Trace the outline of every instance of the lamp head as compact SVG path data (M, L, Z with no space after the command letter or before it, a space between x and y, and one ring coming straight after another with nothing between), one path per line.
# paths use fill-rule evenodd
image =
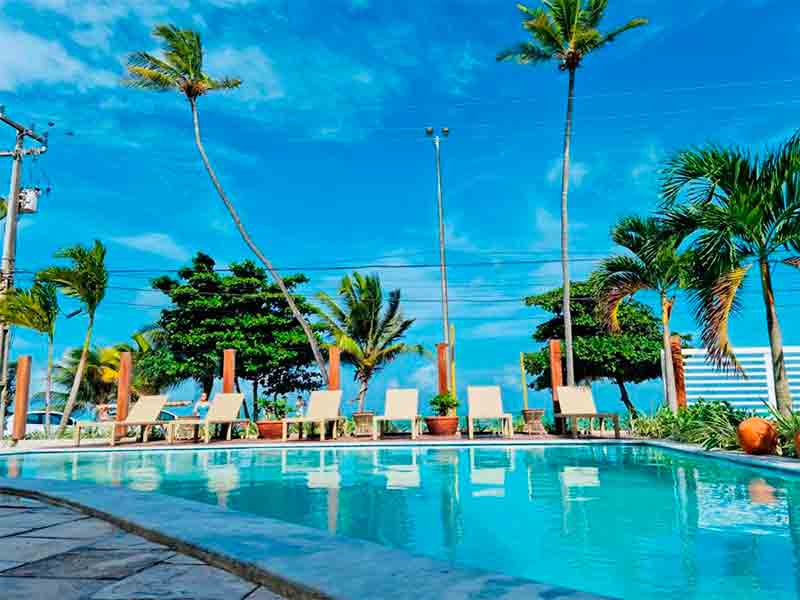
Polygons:
M444 127L441 131L443 136L448 138L450 131L448 127Z
M434 131L433 127L426 127L425 131L427 136L431 137L432 136L433 136Z

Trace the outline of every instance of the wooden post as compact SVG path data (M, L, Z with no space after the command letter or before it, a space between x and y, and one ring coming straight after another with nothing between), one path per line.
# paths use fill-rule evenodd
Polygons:
M448 345L444 343L441 343L436 345L437 351L438 379L438 394L443 395L448 393L448 381L449 377L448 370Z
M339 390L341 387L340 381L341 361L341 349L335 346L330 346L329 351L328 378L328 390Z
M676 335L671 337L671 348L676 394L676 404L679 409L687 406L684 362L682 352L682 341L680 337Z
M14 405L14 421L13 426L12 439L15 443L25 438L29 399L29 395L31 368L31 356L22 356L18 358L16 373L16 391Z
M132 365L132 356L130 352L121 352L119 360L119 370L115 420L118 422L123 421L128 417L130 400L130 389ZM117 430L117 436L124 436L125 432L125 427L119 427Z
M560 413L560 407L557 388L563 385L563 377L561 353L561 344L560 340L555 339L549 341L550 372L552 401L554 414ZM563 420L558 420L554 422L556 433L560 434L564 433L564 424Z
M236 351L233 349L225 349L223 356L223 393L235 393L235 361Z

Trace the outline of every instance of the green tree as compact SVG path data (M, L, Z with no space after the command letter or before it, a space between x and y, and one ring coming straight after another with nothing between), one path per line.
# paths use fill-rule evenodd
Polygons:
M520 64L531 65L555 61L560 71L567 72L569 77L562 165L561 214L561 256L563 280L563 318L565 322L565 333L567 380L569 385L574 385L575 375L571 310L568 241L568 198L570 163L570 152L576 72L587 55L600 49L626 31L645 25L648 21L642 18L632 19L625 24L605 33L598 29L606 13L608 0L542 0L542 7L530 8L522 4L516 4L522 15L522 26L533 38L497 54L497 61L515 61Z
M342 279L338 292L340 304L323 291L316 295L326 310L320 309L319 313L336 346L341 349L343 361L354 366L356 380L360 385L358 395L358 412L363 412L365 398L371 378L387 365L403 354L425 355L425 351L421 345L410 345L401 341L415 320L405 319L400 311L401 291L397 289L390 292L386 303L378 275L366 276L356 272L351 276L347 275Z
M64 414L56 434L56 438L62 435L74 407L80 387L91 343L91 339L97 308L104 298L108 283L108 273L105 266L106 249L101 242L95 241L92 247L77 245L62 250L56 253L56 258L64 258L72 262L69 267L56 266L45 269L37 275L38 280L55 284L63 294L78 300L88 315L88 326L81 352L81 356L64 410Z
M51 283L37 282L29 290L19 289L14 289L0 299L0 319L7 323L39 332L47 336L48 342L48 351L45 393L45 430L48 438L50 434L50 419L54 339L56 322L59 311L56 288ZM0 423L4 419L0 415Z
M129 86L147 90L180 92L188 100L192 114L195 142L206 170L215 188L245 243L267 269L283 295L294 317L303 330L320 371L323 381L327 382L326 364L320 350L315 333L294 300L289 288L273 265L266 257L252 239L241 220L235 208L222 187L204 149L201 137L197 104L200 97L210 92L237 88L241 83L240 79L225 77L219 80L204 72L204 53L199 34L193 30L180 29L173 25L158 25L153 31L154 37L162 44L164 51L161 58L146 52L137 52L130 55L127 67L129 78L124 81Z
M635 300L628 300L618 304L616 314L619 332L613 333L609 331L595 297L594 284L587 282L572 282L575 294L574 318L576 369L576 380L586 382L608 379L618 386L621 400L631 415L636 417L637 411L630 399L626 384L643 382L661 377L660 367L662 339L660 322L649 307ZM532 338L537 342L546 343L553 339L563 340L564 328L562 315L561 288L525 299L527 305L541 309L553 316L537 326ZM535 378L531 387L541 390L550 388L550 367L548 346L544 346L539 352L525 354L526 371Z
M630 255L619 255L604 259L593 276L602 316L612 332L616 333L620 330L618 311L623 301L642 291L656 292L660 297L661 318L664 356L672 357L670 318L678 290L687 285L691 270L691 253L681 254L678 250L679 240L674 236L666 235L659 219L630 216L622 219L612 230L612 239L617 245L630 251ZM668 403L674 411L677 407L677 402L672 361L667 359L666 364L668 386Z
M224 350L230 348L237 350L237 374L252 384L254 401L258 396L258 387L263 384L268 393L285 393L318 387L320 379L309 369L315 360L305 340L304 331L297 323L280 289L268 280L266 272L251 261L229 264L229 274L222 275L215 270L216 262L210 257L199 252L193 259L191 266L180 270L178 279L161 277L152 284L170 298L172 306L162 311L158 324L164 330L164 343L154 354L147 353L136 365L151 377L191 378L199 382L206 393L210 393L215 378L219 373L220 358ZM301 295L293 293L294 304L307 316L314 314L314 309ZM285 279L287 290L308 282L302 274Z
M82 348L75 348L68 350L64 358L56 366L54 372L54 381L60 388L69 389L77 378L79 369L81 370L80 384L72 405L72 410L81 410L92 409L99 405L109 403L115 400L116 387L118 379L119 359L120 348L114 346L102 347L93 346L85 354ZM70 394L62 392L54 392L54 406L61 409L66 413L66 407L70 400Z
M702 328L702 339L712 361L719 367L740 369L729 337L729 316L738 309L737 293L753 266L757 267L764 301L778 407L783 414L790 414L792 402L784 358L782 334L775 302L771 263L779 252L786 251L796 254L800 247L800 132L775 150L762 157L753 156L748 151L711 146L679 152L666 163L662 176L662 191L665 203L663 219L666 228L690 246L702 267L690 293L695 307L695 315ZM800 256L783 259L784 264L800 267Z

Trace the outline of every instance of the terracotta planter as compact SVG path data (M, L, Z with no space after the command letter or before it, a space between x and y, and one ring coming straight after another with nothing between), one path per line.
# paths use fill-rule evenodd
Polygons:
M354 436L371 436L372 434L374 412L355 412L353 416L355 427Z
M524 423L524 432L533 435L543 435L547 433L542 422L542 419L545 413L544 409L523 409L522 412Z
M459 416L434 416L432 417L426 417L425 419L428 430L431 435L438 436L453 436L457 433L459 424Z
M747 454L756 455L773 454L777 448L778 442L778 434L773 424L768 420L761 418L751 418L742 422L738 427L737 433L740 446Z
M255 423L259 432L259 437L263 439L278 439L282 437L282 421L259 421Z
M799 459L800 457L800 431L795 434L794 438L794 442L796 455Z

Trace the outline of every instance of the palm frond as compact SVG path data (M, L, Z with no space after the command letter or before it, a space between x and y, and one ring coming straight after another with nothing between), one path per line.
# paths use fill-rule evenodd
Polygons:
M618 310L621 304L626 298L631 297L640 291L649 289L654 290L658 285L654 282L653 273L648 271L648 267L638 257L620 256L604 259L592 277L593 284L597 287L598 304L603 320L612 332L619 332Z
M520 64L536 64L549 61L555 57L532 42L522 42L497 54L496 58L497 62L514 61Z
M644 26L649 23L648 19L642 18L634 18L623 25L605 33L601 43L597 46L599 47L614 41L622 34L630 30Z

